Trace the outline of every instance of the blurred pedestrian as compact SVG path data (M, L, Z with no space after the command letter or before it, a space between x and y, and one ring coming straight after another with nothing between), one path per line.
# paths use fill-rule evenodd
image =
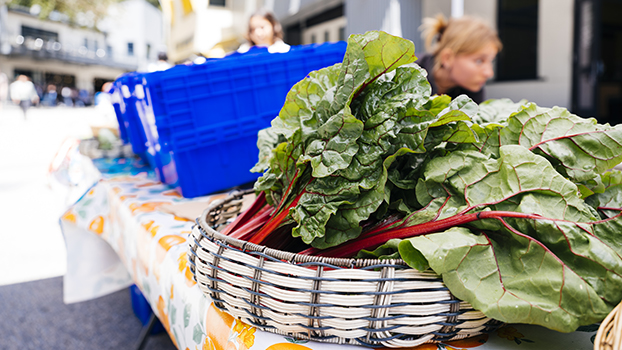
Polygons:
M96 106L102 103L111 103L111 90L113 86L113 82L107 81L102 86L101 91L99 91L95 94L94 98L94 102L95 106Z
M56 89L56 85L52 84L47 85L47 90L42 100L42 105L51 107L56 106L58 94Z
M105 125L118 129L118 123L114 108L112 103L113 83L111 82L105 82L102 86L101 90L95 96L95 109L103 118Z
M421 27L422 35L429 53L422 56L416 63L427 71L433 94L446 94L454 98L464 93L477 103L483 102L485 98L484 84L494 75L493 62L497 54L502 48L502 44L495 30L481 19L468 16L447 19L441 14L434 18L425 18Z
M6 102L8 97L8 78L6 74L4 72L0 71L0 111L2 110L3 106Z
M163 71L173 66L168 62L168 57L166 53L164 52L159 52L158 55L158 61L154 63L148 65L148 72Z
M27 116L27 111L29 107L33 104L38 102L39 98L36 90L34 85L27 76L22 74L10 85L10 95L12 100L14 104L19 105L23 112L24 119L26 120Z
M283 42L283 31L281 25L272 12L264 9L260 9L252 14L249 20L248 27L248 31L246 36L247 42L241 45L236 52L240 53L244 53L248 51L253 47L266 47L270 53L278 53L289 52L290 46Z
M71 88L68 86L64 86L61 90L61 92L63 103L66 106L73 107L73 101L72 96L73 92Z

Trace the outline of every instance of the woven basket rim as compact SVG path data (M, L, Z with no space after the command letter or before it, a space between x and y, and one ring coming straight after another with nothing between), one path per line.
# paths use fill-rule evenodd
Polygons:
M614 308L602 322L598 330L594 340L594 350L618 350L622 345L622 301Z
M286 260L293 263L323 263L343 267L366 267L381 264L403 265L408 266L403 259L384 259L352 258L344 258L324 257L294 253L271 248L261 245L254 244L249 242L224 235L215 230L207 221L207 217L212 215L213 210L220 206L237 198L242 198L243 196L254 192L253 188L246 190L239 190L231 193L227 197L210 202L208 206L197 219L198 226L208 235L227 244L234 246L243 250L260 252L281 260Z
M401 259L367 259L323 257L299 254L270 248L227 236L217 231L220 225L225 225L241 211L244 195L250 194L252 190L231 192L227 197L211 202L198 219L192 234L194 241L189 245L188 262L196 281L203 292L211 297L216 308L260 329L272 333L325 343L360 345L371 347L408 347L429 343L461 339L492 331L503 324L474 309L471 305L455 297L432 270L420 271L411 268ZM353 315L343 310L352 307L364 311L359 318L352 319ZM354 287L345 289L344 283L352 283ZM398 307L403 309L396 314L393 310ZM293 283L292 279L305 281ZM416 293L409 298L404 295ZM292 316L299 317L289 322Z

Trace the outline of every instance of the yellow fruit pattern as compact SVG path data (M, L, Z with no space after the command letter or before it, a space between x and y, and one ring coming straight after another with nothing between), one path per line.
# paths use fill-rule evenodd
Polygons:
M102 215L95 217L91 222L88 229L97 234L100 235L103 233L104 227L104 219Z
M171 196L181 198L183 197L175 190L170 190L162 192L162 195L167 196Z
M194 277L192 272L188 266L187 252L186 251L182 251L179 256L178 260L178 270L179 272L184 274L185 280L186 285L189 287L196 285L196 282L194 281Z
M61 218L62 220L76 224L77 220L76 221L76 216L70 208Z
M249 349L254 344L255 338L255 334L256 328L248 325L236 319L235 324L232 331L238 334L236 338L238 342L243 349Z
M128 199L132 199L137 197L136 195L130 194L126 194L128 195L123 195L118 198L122 201L124 201Z
M159 314L159 319L165 329L168 333L171 338L172 342L176 345L177 344L176 339L173 332L171 331L170 326L169 316L168 314L165 310L166 305L161 295L158 299L157 305L157 309Z
M140 213L146 213L155 211L158 207L164 204L170 204L170 202L158 201L154 201L156 202L146 202L141 204L135 203L129 204L129 208L134 216Z
M440 344L428 343L413 347L401 348L399 349L404 350L437 350L441 349L446 350L463 350L467 348L475 348L484 345L487 341L490 335L486 334L482 334L482 335L460 340L444 342ZM380 349L387 350L392 348L382 348Z
M160 238L156 247L156 258L154 266L154 275L159 282L160 279L160 267L162 264L168 251L174 246L186 243L186 239L179 235L165 235ZM153 225L150 230L151 231L153 229Z
M137 188L151 187L154 186L162 185L162 183L160 182L147 182L145 183L144 183L136 185Z
M285 343L280 343L274 344L265 349L267 350L310 350L312 349L303 345L287 342Z

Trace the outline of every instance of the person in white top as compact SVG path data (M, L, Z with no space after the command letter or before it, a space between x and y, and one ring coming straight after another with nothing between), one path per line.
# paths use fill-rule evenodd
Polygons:
M167 69L172 67L172 66L168 61L168 57L166 53L164 52L159 52L158 55L158 61L155 63L150 64L148 67L148 72L162 71L167 70Z
M248 31L246 37L248 42L243 44L238 48L237 52L244 53L248 51L253 47L267 47L269 53L280 53L289 52L290 46L283 41L283 31L281 25L272 12L264 9L260 9L252 14L249 20Z
M10 94L11 98L15 104L20 106L23 112L24 119L26 119L26 111L33 103L37 103L39 99L37 92L34 85L26 75L19 75L16 81L12 82L10 86Z
M8 93L8 77L4 72L0 71L0 110L1 112L3 106L7 99Z

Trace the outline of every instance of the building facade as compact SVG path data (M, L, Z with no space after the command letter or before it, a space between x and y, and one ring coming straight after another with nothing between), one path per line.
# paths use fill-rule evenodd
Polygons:
M46 19L40 19L36 13L27 8L0 6L0 70L8 76L11 82L19 73L29 76L36 85L40 95L44 95L49 88L55 88L59 96L62 88L67 87L72 89L74 93L79 92L85 98L82 102L87 104L91 101L88 97L100 90L104 82L113 80L123 73L147 68L148 64L157 60L157 51L164 48L161 12L143 0L129 0L110 8L110 16L99 23L97 27L81 27L71 23L66 16L54 12Z
M622 16L622 2L614 0L324 0L277 0L265 3L271 6L284 25L287 43L302 44L335 40L334 33L340 33L337 38L341 40L351 34L374 30L381 30L414 41L417 55L425 52L418 28L425 17L432 17L440 13L447 17L469 15L483 18L498 30L505 49L497 56L495 77L487 85L487 98L509 98L515 101L526 99L542 106L562 106L583 117L596 117L601 123L622 124Z
M495 76L487 85L487 98L509 98L515 101L526 99L542 106L562 106L583 117L595 117L602 123L616 124L622 122L622 15L622 3L618 0L195 0L161 0L170 50L174 53L174 60L180 62L196 55L219 57L236 48L244 39L248 18L255 9L263 7L273 11L283 26L286 44L295 45L344 40L351 34L374 30L381 30L413 41L418 55L426 52L418 29L424 17L432 17L442 12L446 17L468 15L481 17L497 29L505 47L496 59Z
M181 63L193 59L198 56L213 57L222 57L227 53L236 49L244 40L244 33L249 14L257 8L262 5L263 1L253 0L160 0L162 9L169 56L172 62Z

